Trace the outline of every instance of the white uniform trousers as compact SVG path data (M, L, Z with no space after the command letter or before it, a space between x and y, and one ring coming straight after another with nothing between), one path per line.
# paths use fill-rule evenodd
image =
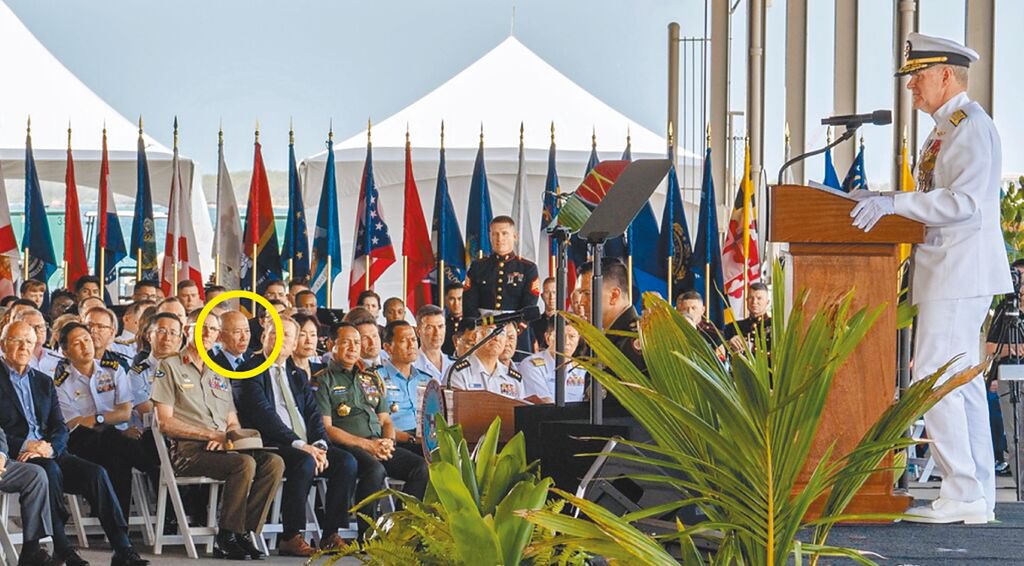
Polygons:
M988 512L994 510L995 500L994 458L984 377L980 376L958 388L937 403L924 417L927 435L932 441L930 450L943 476L940 491L940 498L967 502L985 498ZM914 381L926 378L957 354L963 355L941 379L940 384L960 370L977 365L980 361L980 331L992 300L989 296L919 302L915 329L916 335L913 368Z

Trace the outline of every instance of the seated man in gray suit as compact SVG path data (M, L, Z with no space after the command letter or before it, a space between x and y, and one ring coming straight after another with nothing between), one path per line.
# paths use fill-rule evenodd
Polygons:
M10 460L5 432L0 427L0 491L19 494L23 532L23 548L18 562L18 566L42 566L51 564L51 557L39 544L40 539L52 535L51 512L49 500L48 481L46 472L42 467Z

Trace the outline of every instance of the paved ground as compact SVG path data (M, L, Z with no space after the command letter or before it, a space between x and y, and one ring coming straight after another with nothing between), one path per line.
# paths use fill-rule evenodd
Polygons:
M245 563L255 566L256 564L270 566L278 565L285 566L300 566L304 564L304 559L291 557L284 557L272 556L263 561L257 562L250 561L244 562L239 562L220 560L209 557L202 557L198 560L190 560L181 548L167 548L161 556L155 556L145 548L139 546L142 556L150 560L154 566L169 566L226 565ZM82 557L95 565L109 564L110 552L106 550L89 549L81 551ZM347 566L360 564L357 560L346 558L334 563L338 566Z

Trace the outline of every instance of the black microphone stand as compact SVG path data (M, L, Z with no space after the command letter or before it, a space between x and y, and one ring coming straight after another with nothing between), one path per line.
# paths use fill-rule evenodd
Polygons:
M792 165L802 160L821 154L830 149L852 138L855 134L857 130L862 124L862 122L855 122L847 125L847 128L841 136L831 143L819 149L799 155L785 162L779 170L777 184L782 186L784 171Z
M444 383L445 389L451 390L450 381L451 375L456 365L460 362L466 359L472 354L488 342L504 332L505 330L505 324L496 324L494 329L484 338L475 344L462 355L457 357L449 368L445 376Z

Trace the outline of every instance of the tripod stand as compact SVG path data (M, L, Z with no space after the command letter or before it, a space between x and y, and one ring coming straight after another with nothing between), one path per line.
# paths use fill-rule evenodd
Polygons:
M1019 408L1021 397L1021 384L1024 379L1024 321L1021 317L1019 292L1015 289L1013 294L1005 299L1000 305L993 323L1001 324L998 335L992 369L996 369L998 379L1009 383L1010 390L1010 400L1013 416L1013 451L1017 501L1022 501L1022 488L1020 466L1020 444L1021 428ZM1006 353L1003 357L1004 348Z

